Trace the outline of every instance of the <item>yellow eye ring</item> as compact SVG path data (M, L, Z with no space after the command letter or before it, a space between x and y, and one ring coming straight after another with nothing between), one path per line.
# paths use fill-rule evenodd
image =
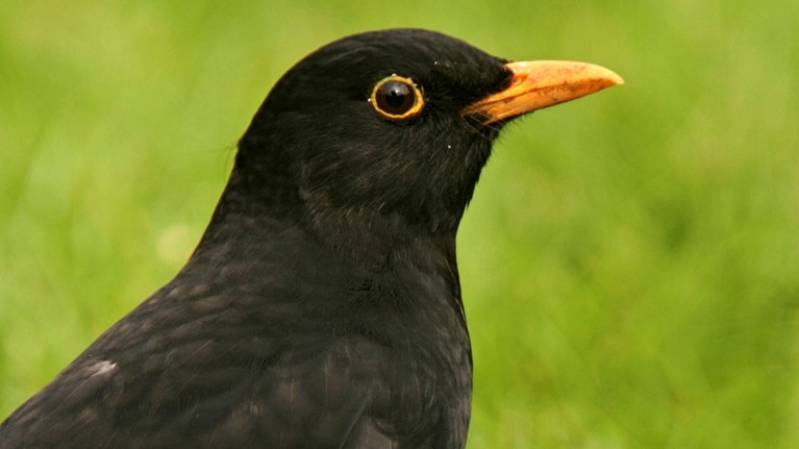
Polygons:
M409 119L419 115L424 107L425 103L421 89L409 78L404 77L393 74L377 82L372 91L369 102L373 108L379 115L388 120L395 121L401 121Z

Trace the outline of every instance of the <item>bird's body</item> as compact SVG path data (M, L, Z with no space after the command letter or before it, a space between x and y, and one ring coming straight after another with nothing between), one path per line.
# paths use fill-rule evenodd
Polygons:
M418 242L377 273L338 257L296 226L276 221L255 223L208 251L201 250L183 272L102 336L36 397L23 406L7 423L0 447L18 447L13 442L28 439L56 447L243 448L252 447L365 448L400 447L398 435L425 435L409 447L459 447L465 438L471 378L469 346L458 293L452 249L435 242ZM249 254L245 260L237 260L237 254Z
M503 61L441 34L415 30L398 30L354 36L322 48L292 69L274 88L241 141L234 171L200 245L179 275L107 331L57 377L0 425L0 449L47 448L328 448L461 449L465 444L470 409L472 362L455 257L455 233L498 130L460 112L510 84L511 75ZM398 92L395 79L383 99L379 80L398 74L412 78L404 88L418 93L413 117L390 97Z

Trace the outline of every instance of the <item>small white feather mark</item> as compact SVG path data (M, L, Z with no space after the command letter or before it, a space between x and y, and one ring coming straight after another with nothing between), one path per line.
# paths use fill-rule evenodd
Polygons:
M99 375L102 375L113 372L117 369L117 364L109 361L104 360L99 362L98 362L89 367L89 370L93 373L89 376L92 377Z

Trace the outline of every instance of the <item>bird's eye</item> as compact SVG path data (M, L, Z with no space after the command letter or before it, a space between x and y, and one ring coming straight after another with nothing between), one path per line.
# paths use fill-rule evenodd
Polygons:
M395 75L392 75L381 80L376 84L372 92L369 102L378 114L389 120L396 121L406 120L416 116L421 112L424 106L424 99L420 88L410 79Z

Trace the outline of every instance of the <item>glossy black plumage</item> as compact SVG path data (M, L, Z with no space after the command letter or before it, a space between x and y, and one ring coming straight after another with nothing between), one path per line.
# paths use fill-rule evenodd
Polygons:
M462 305L455 255L455 232L499 128L482 126L460 113L466 106L506 85L510 76L500 60L455 39L422 30L396 30L356 35L322 48L299 63L276 84L240 142L234 170L200 245L179 275L106 332L38 394L25 403L0 426L0 449L45 448L409 448L462 449L468 425L471 389L471 353ZM375 82L396 72L421 84L427 102L423 115L397 124L380 118L366 101Z

